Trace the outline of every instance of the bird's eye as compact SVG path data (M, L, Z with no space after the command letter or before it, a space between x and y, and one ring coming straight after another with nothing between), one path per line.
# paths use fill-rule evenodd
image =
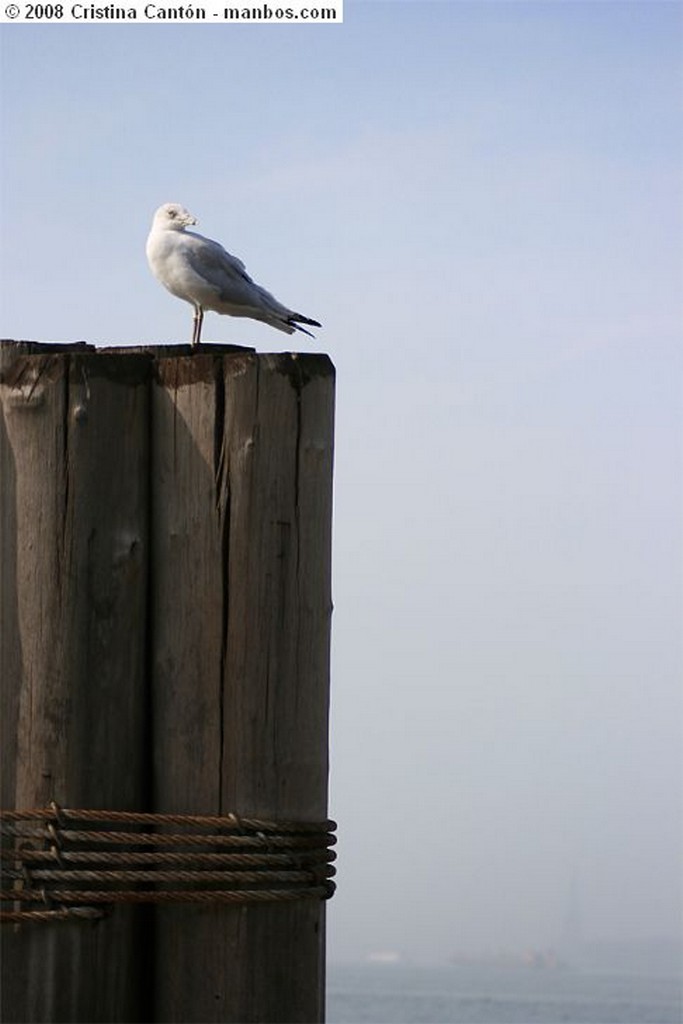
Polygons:
M169 217L174 218L176 217L176 211L172 209L171 208L168 212Z

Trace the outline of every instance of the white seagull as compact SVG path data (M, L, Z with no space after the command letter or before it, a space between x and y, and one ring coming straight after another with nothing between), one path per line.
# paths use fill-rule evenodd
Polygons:
M218 243L186 228L197 223L197 219L179 204L165 203L156 211L146 245L146 255L153 274L171 293L194 306L192 346L199 345L204 311L212 310L222 314L259 320L289 334L300 331L314 337L301 323L320 328L320 323L284 306L249 276L242 261L229 253Z

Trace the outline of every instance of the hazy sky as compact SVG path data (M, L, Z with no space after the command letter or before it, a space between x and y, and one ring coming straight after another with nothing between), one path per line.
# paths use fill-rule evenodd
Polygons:
M683 263L681 108L683 7L675 2L347 2L344 26L4 26L2 131L3 337L123 343L189 341L192 311L160 289L145 266L144 243L153 211L162 201L181 201L280 298L325 324L313 347L329 352L338 370L335 535L331 813L340 823L339 890L329 908L330 956L351 959L381 948L438 960L457 949L512 948L557 942L576 876L586 937L675 935L681 930L682 542L681 290ZM206 314L204 338L282 351L292 343L266 326Z

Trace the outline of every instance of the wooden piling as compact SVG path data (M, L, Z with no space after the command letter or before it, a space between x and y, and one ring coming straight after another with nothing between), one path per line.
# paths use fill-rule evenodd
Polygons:
M333 370L327 357L178 349L26 355L13 344L5 352L3 410L7 433L2 459L13 486L3 489L3 569L17 584L3 587L3 625L16 623L19 643L3 641L3 687L20 720L18 749L11 754L4 806L36 806L50 799L70 805L198 814L236 814L278 820L323 821L327 815L327 732L329 665ZM267 904L158 906L134 923L133 907L116 906L108 919L94 923L19 927L6 942L5 963L35 963L35 972L10 985L7 1020L273 1022L323 1020L324 905L319 899ZM82 945L67 963L37 961L45 942L62 951L67 928ZM103 951L102 936L115 920L126 943ZM20 1016L13 1015L23 985L35 985L38 993ZM73 988L63 1009L56 1005L55 989ZM116 993L99 991L108 969ZM22 766L32 748L31 771ZM117 969L130 963L130 977Z
M4 352L2 467L2 675L4 740L2 747L5 808L45 807L52 800L71 806L139 810L145 801L145 715L148 464L148 360L138 356L110 357L79 350L12 357L12 348ZM122 912L92 924L79 922L3 930L3 1020L37 1022L139 1020L142 979L140 910L122 906Z

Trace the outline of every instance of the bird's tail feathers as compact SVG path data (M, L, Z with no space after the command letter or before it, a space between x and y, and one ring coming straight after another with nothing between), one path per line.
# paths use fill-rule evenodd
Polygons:
M312 332L301 326L301 323L316 327L321 327L322 325L317 321L299 314L292 314L287 319L287 324L295 330L304 333L310 337L315 338L315 336Z

